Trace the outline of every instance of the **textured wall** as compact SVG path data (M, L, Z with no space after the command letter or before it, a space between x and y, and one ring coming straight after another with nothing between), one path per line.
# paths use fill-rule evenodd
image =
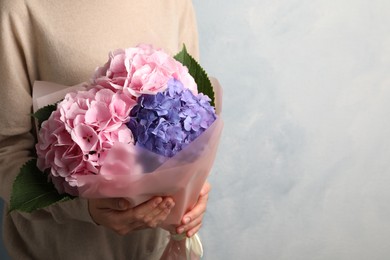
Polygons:
M224 107L225 129L217 160L210 180L213 187L202 235L206 252L205 260L226 259L305 260L390 259L390 188L390 116L390 1L382 0L250 0L235 1L217 0L209 1L193 0L197 11L201 43L201 61L210 73L219 78L224 88Z

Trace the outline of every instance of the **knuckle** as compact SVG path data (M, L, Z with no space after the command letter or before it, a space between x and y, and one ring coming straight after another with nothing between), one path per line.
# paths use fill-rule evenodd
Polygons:
M170 207L171 203L172 202L166 201L164 203L160 203L158 206L159 209L162 210L163 210Z

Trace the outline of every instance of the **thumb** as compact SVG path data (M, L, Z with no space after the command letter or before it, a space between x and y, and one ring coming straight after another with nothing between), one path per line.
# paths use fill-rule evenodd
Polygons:
M100 208L104 208L113 210L124 211L129 209L130 205L129 201L123 198L110 198L108 199L102 199L101 203Z

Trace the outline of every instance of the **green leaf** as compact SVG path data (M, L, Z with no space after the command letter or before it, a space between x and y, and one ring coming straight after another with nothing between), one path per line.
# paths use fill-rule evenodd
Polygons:
M44 107L41 108L34 113L33 116L34 117L38 120L38 125L40 129L42 123L49 118L52 112L56 110L57 106L56 104L51 104L53 105L48 105Z
M31 212L35 210L49 206L55 203L69 200L74 198L67 194L59 194L58 192L52 183L48 181L47 175L39 170L36 165L37 159L32 159L25 164L20 170L20 171L14 182L10 202L10 212L14 210L18 210L26 212Z
M190 75L194 78L196 83L198 87L198 91L208 96L211 100L211 105L215 106L214 98L215 100L213 88L210 80L207 74L203 68L201 66L187 51L185 46L184 44L182 49L179 53L174 56L174 58L188 68Z

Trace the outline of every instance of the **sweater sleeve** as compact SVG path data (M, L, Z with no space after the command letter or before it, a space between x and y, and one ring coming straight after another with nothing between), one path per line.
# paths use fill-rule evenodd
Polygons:
M30 37L29 33L26 34L18 29L27 26L23 22L27 14L23 12L19 15L14 17L10 15L13 9L18 8L14 5L7 6L4 0L2 2L0 16L0 27L1 31L0 48L0 58L1 62L0 71L0 129L0 194L7 203L9 201L12 183L17 173L19 168L29 157L29 152L33 145L34 141L33 137L30 133L31 125L30 112L31 114L31 101L29 75L26 59L29 51L24 46Z
M1 62L0 71L0 179L0 194L7 204L10 200L10 196L13 183L22 165L31 158L31 153L34 143L34 138L31 132L32 127L31 114L32 99L31 96L31 85L37 77L38 73L33 52L34 37L28 19L29 14L27 8L21 3L25 1L0 1L0 29L1 33L0 46L0 58ZM69 218L94 223L89 216L86 200L76 199L71 201L51 206L43 210L39 210L33 214L23 214L16 211L10 214L21 214L26 218L31 219L42 218L42 216L50 217L54 218L57 222L63 223Z

